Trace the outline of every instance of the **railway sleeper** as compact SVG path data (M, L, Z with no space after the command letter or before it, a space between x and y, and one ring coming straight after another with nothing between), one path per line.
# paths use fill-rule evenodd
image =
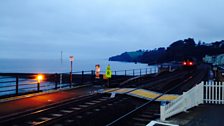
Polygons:
M89 111L75 117L69 117L71 118L65 120L75 120L71 123L66 123L64 120L60 121L60 124L63 124L63 126L70 126L74 125L81 126L90 126L88 125L95 126L99 126L104 125L122 115L126 113L132 109L135 108L135 105L132 105L130 101L125 98L122 98L127 100L120 100L110 103L113 105L103 105L96 108L92 109ZM119 101L121 102L118 102ZM103 106L105 107L102 107Z

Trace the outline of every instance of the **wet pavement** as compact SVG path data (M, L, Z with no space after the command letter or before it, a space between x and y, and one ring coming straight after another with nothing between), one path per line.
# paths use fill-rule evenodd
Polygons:
M167 118L167 122L172 122L173 124L177 124L185 126L223 126L224 124L224 115L223 117L224 111L224 105L205 104L204 104L202 105L200 105L191 109L186 112L183 112L168 119Z
M51 93L47 93L29 97L24 96L24 98L22 98L15 100L8 101L0 103L0 118L2 118L6 116L10 116L13 115L26 111L39 108L45 107L45 106L53 104L64 101L69 99L87 95L95 93L100 89L102 89L102 87L100 86L87 86L83 87L77 88L72 89L64 90L56 92Z

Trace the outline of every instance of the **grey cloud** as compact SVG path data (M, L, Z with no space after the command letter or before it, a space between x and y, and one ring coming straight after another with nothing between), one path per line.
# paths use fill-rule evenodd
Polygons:
M188 37L193 37L197 40L207 41L208 42L223 39L224 18L222 18L224 2L220 0L187 0L140 0L123 0L121 1L115 0L44 0L9 0L0 2L0 58L10 57L11 58L18 58L22 55L27 58L35 57L40 58L56 57L56 54L62 49L66 55L73 54L80 58L86 57L87 58L100 57L105 58L125 51L141 49L153 49L162 46L168 46L172 42L179 39L184 39Z

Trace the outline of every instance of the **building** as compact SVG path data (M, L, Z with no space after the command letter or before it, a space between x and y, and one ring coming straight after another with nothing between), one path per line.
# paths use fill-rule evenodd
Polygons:
M204 62L213 64L214 65L224 65L224 54L219 54L221 55L213 56L209 56L207 55L203 58Z

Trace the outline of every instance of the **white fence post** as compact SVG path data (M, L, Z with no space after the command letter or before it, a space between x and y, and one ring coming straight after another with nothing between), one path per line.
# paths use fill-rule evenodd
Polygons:
M224 104L224 82L222 82L222 104Z
M220 82L218 83L219 87L218 100L219 101L218 104L221 104L221 83Z
M205 90L205 103L209 102L208 101L208 90L207 83L209 82L205 81L207 82L204 82Z
M212 95L211 91L212 87L211 89L211 82L206 83L209 85L207 85L208 87L208 103L211 103L211 95L212 97L211 93Z
M216 81L215 83L215 93L214 91L215 99L215 104L219 103L218 102L218 96L217 98L218 92L218 86Z
M213 99L212 99L214 104L215 102L216 104L216 94L215 96L216 88L216 82L213 82L215 83L211 86L213 86L213 90L212 95L213 93Z

